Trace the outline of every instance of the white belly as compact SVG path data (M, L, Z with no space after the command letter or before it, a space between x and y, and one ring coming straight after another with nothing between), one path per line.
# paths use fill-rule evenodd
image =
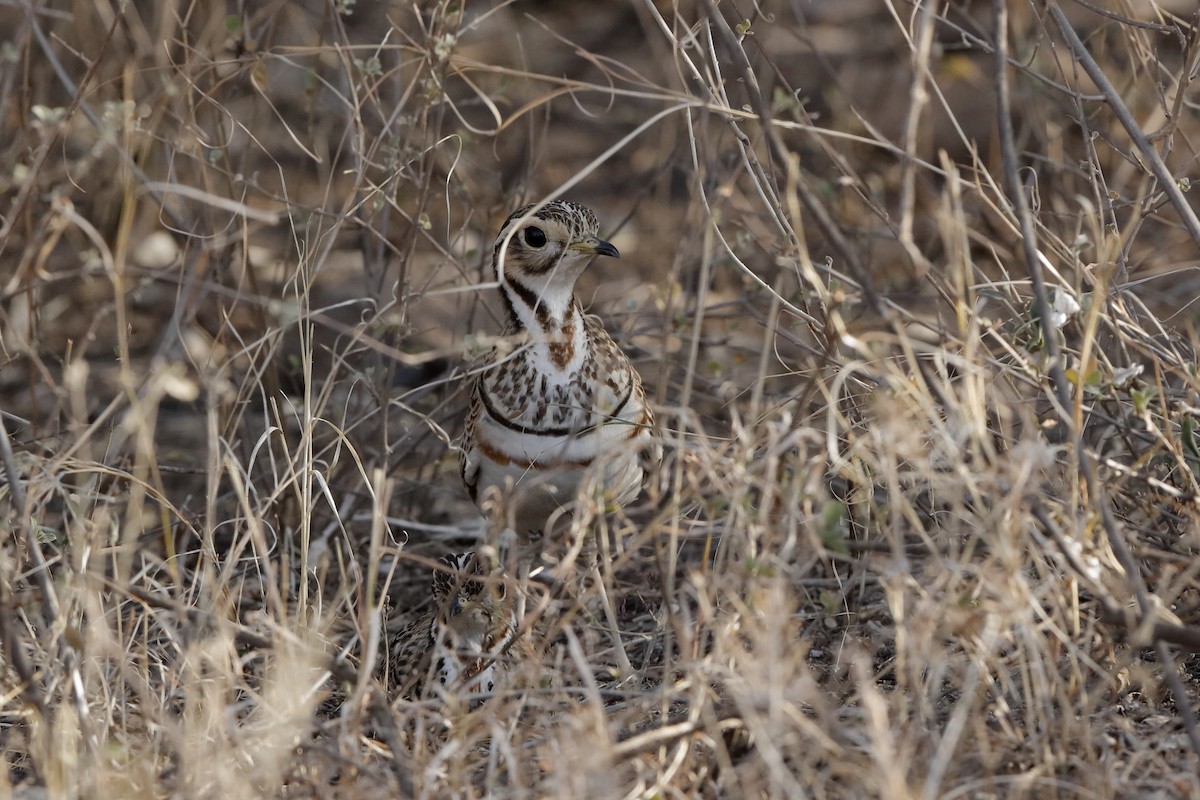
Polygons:
M485 502L489 494L505 499L515 530L522 535L543 530L548 520L557 514L572 511L580 500L594 499L625 505L635 500L642 487L643 471L639 458L639 450L649 433L641 431L631 437L634 428L626 424L609 424L579 436L545 437L519 433L487 419L480 432L486 442L507 457L503 461L487 457L479 459L478 498Z

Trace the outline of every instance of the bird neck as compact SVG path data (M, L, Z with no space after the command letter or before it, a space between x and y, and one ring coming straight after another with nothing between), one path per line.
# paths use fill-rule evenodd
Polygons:
M448 643L456 650L470 652L478 652L483 646L490 632L492 625L491 614L486 610L476 605L468 608L447 621L445 633L449 639Z
M501 280L500 286L512 323L528 331L533 341L556 340L573 329L578 330L582 314L580 305L572 290L565 290L552 286L535 286L517 279L506 278Z
M500 284L511 322L517 329L526 331L533 352L545 371L562 375L564 379L578 369L586 356L587 342L581 305L572 292L538 291L519 281L506 279Z

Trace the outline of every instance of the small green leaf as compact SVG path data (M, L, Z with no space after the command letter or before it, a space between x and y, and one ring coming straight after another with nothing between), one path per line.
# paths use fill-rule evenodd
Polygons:
M818 598L821 605L826 614L835 615L841 610L841 602L838 595L827 589L821 591Z
M1145 413L1148 408L1149 403L1155 393L1152 388L1141 389L1136 387L1130 391L1136 412L1140 415Z
M1194 457L1200 458L1200 446L1197 442L1195 436L1196 423L1194 417L1190 414L1185 414L1181 423L1181 437L1186 450Z
M846 514L846 505L839 502L829 502L822 510L818 533L822 545L829 551L848 556L849 550L844 533L844 522Z

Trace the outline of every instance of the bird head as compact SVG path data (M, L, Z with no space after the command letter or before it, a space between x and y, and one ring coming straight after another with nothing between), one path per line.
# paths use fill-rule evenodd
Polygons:
M441 559L446 568L435 573L434 594L439 610L439 620L454 641L455 646L469 649L478 648L491 632L496 620L501 614L506 591L504 582L499 580L477 580L473 576L485 576L484 566L472 552L447 556Z
M512 288L531 309L540 306L554 319L562 319L572 299L576 281L592 258L597 255L619 258L617 247L598 237L598 225L595 215L584 206L568 201L553 201L543 204L527 205L512 213L506 221L495 243L493 262L499 284Z

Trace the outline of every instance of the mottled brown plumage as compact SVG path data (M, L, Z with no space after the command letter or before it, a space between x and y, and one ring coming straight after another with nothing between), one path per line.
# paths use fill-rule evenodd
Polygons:
M493 692L506 652L515 639L518 626L515 608L502 576L490 576L479 558L468 552L443 557L432 579L433 608L406 626L392 641L389 654L389 680L393 693L408 697L430 696L443 692L472 695Z
M639 374L596 317L585 314L574 292L575 282L594 255L619 257L616 247L597 237L598 224L591 211L574 203L557 201L519 209L507 219L493 249L493 267L509 315L504 347L498 348L475 382L462 445L462 477L473 499L484 507L490 499L503 501L520 536L542 532L555 512L572 510L580 486L587 476L594 475L610 500L624 506L639 495L646 471L657 467L663 454Z

